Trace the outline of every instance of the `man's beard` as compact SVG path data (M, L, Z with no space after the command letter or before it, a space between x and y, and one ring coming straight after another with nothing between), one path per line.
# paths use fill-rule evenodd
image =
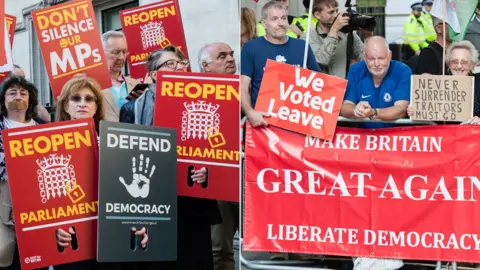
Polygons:
M28 107L28 103L26 101L20 100L21 101L16 101L8 102L7 105L7 110L14 111L19 111L26 110Z

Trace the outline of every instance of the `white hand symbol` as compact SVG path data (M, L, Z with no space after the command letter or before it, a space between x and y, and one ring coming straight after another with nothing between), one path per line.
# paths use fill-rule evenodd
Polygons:
M146 165L143 171L143 164L144 158L142 153L139 158L140 160L137 174L136 161L135 157L132 158L132 165L133 179L130 185L127 185L123 177L119 177L120 182L125 186L127 191L132 197L136 198L140 197L144 198L148 197L150 185L150 180L155 170L155 165L152 165L151 170L149 175L148 173L150 158L146 157Z

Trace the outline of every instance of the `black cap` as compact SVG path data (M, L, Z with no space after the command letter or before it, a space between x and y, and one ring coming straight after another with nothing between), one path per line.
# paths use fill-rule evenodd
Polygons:
M423 8L422 4L421 2L418 2L413 4L411 6L412 11L413 10L422 10Z

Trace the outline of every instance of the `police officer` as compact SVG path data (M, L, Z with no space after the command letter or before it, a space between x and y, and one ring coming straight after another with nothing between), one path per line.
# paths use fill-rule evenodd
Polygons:
M308 15L310 0L303 0L303 4L306 10L305 14L301 16L297 17L295 17L292 23L292 25L294 25L299 28L299 30L303 32L305 34L308 28L308 19L309 13ZM312 28L315 28L318 22L318 19L314 16L311 17L312 24L313 22ZM315 5L314 0L312 0L312 5Z
M425 36L426 41L430 43L435 41L436 39L436 34L432 21L432 17L430 13L431 10L433 5L433 0L423 0L422 3L423 8L422 15L420 18L421 22L423 23Z
M429 45L426 39L424 29L424 25L421 19L422 13L422 3L418 2L411 5L412 12L408 18L407 22L404 25L404 33L403 37L404 45L407 45L416 55L420 55L421 49L425 48Z

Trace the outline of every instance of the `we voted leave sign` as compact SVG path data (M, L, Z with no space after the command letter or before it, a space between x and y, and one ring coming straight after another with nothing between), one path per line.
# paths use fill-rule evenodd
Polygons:
M322 139L331 140L334 134L338 117L346 88L347 81L343 79L286 64L276 62L272 60L267 60L266 68L262 81L255 110L269 113L271 117L265 118L269 124L296 132L313 136Z

